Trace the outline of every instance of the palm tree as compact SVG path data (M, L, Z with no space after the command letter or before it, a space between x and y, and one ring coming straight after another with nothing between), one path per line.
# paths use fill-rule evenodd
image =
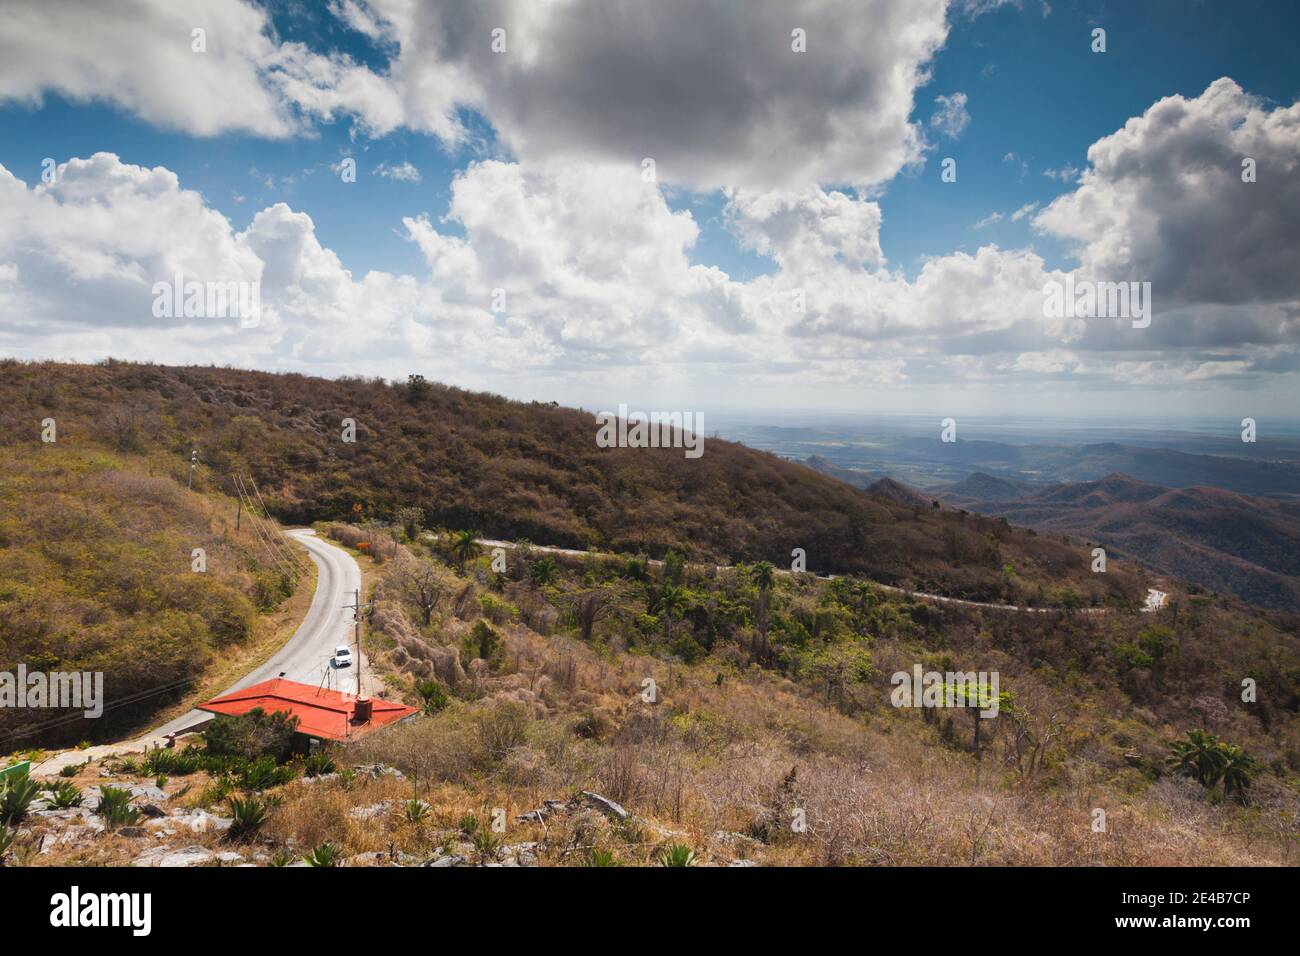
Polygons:
M1177 741L1172 745L1167 764L1174 772L1193 777L1204 787L1210 788L1222 778L1225 761L1223 746L1217 737L1201 729L1188 731L1187 741Z
M553 583L558 578L559 568L554 559L548 555L536 562L532 567L530 573L531 580L535 586L540 588Z
M660 600L660 611L664 618L665 641L671 640L671 633L672 621L674 614L685 606L687 599L685 590L680 586L666 583L662 588L659 596Z
M755 584L758 590L758 605L756 611L756 623L760 637L760 656L766 660L768 653L768 596L775 583L775 570L773 565L766 561L761 561L751 566L751 573Z
M1222 763L1220 767L1223 784L1223 794L1225 801L1234 790L1240 800L1244 800L1245 794L1250 785L1257 766L1255 762L1238 744L1222 744L1220 750Z
M477 532L466 530L455 533L452 544L452 549L457 558L460 569L463 571L467 562L478 554Z

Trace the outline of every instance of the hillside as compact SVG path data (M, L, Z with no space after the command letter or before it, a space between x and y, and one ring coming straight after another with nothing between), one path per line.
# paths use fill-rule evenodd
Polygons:
M280 866L319 853L350 866L653 865L678 846L703 865L1290 865L1296 861L1300 641L1252 611L1200 596L1158 613L1027 615L919 602L857 580L777 575L765 586L761 567L732 569L511 550L501 572L491 558L397 526L336 524L320 528L344 545L379 556L364 645L388 695L423 708L414 721L276 768L184 749L102 761L77 769L72 786L132 785L157 809L143 827L90 836L71 814L42 817L17 852L33 864L207 865L246 862ZM1000 712L990 719L894 704L891 674L917 667L998 672ZM1196 728L1240 748L1250 761L1245 793L1198 782L1166 763L1175 742ZM1258 702L1240 700L1240 674L1258 681ZM252 798L264 817L233 828ZM1105 832L1092 827L1097 807L1108 814Z
M1139 560L1153 568L1217 592L1227 593L1266 607L1300 610L1300 506L1292 502L1256 497L1216 488L1189 487L1170 490L1117 474L1097 481L1063 484L1021 493L1007 500L970 494L971 486L963 482L938 493L950 505L973 508L1048 533L1074 535L1094 541Z
M788 567L793 548L805 549L809 571L862 574L881 582L972 599L1045 604L1054 591L1086 604L1141 601L1145 583L1137 569L1117 565L1105 576L1090 574L1084 549L1011 527L998 519L946 513L863 492L794 462L710 437L701 458L687 459L680 449L598 448L593 415L548 404L516 402L415 380L401 386L360 379L331 380L214 368L176 368L108 362L93 366L7 362L0 387L6 443L32 443L43 417L58 417L62 442L146 444L181 458L197 447L213 482L243 470L254 476L272 513L290 524L338 518L390 519L403 507L420 507L430 526L478 530L487 536L661 557L672 548L694 559L731 563L763 559ZM355 442L342 441L345 418L355 421Z
M294 592L298 572L271 559L246 513L241 533L234 530L235 504L217 496L190 492L165 469L140 456L81 447L61 436L56 444L8 446L0 456L0 672L14 674L21 663L30 671L103 672L103 716L82 720L80 710L0 708L0 754L35 740L47 744L116 739L189 691L215 665L224 665L277 636L270 615ZM203 548L206 571L195 572L193 550Z

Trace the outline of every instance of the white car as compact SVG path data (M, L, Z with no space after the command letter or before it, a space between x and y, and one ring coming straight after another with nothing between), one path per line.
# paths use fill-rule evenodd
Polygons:
M331 665L337 668L347 667L352 664L352 656L350 648L346 646L338 646L331 660Z

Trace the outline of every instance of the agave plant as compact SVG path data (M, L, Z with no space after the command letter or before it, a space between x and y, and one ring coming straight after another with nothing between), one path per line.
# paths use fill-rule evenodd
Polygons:
M339 844L332 842L326 842L315 847L304 859L307 865L314 867L333 867L337 866L341 857L341 848Z
M613 867L618 865L613 854L610 850L593 847L589 852L586 861L586 865L590 867Z
M0 826L0 866L4 866L4 857L15 842L17 835L17 831L13 828L6 826Z
M49 787L51 806L57 809L68 809L79 806L84 798L81 789L67 781L60 781Z
M335 772L336 768L336 762L328 753L318 752L309 755L304 762L304 772L307 777L319 777Z
M126 825L135 825L140 818L140 810L128 806L132 794L127 790L104 785L101 789L96 811L106 826L110 830Z
M501 851L501 841L490 829L482 828L472 835L472 842L481 864L498 859Z
M40 787L25 772L12 774L0 780L0 826L15 826L26 817L30 805L40 792Z
M407 821L413 824L419 825L427 818L431 810L430 805L417 798L413 798L404 805L404 815Z
M695 865L697 858L694 850L683 844L673 843L662 848L659 853L659 862L662 867L689 867Z
M252 796L245 798L230 796L229 801L232 823L227 835L233 840L241 839L255 834L266 821L270 805L267 800Z
M293 861L293 856L284 851L277 851L271 858L268 865L272 867L288 867Z

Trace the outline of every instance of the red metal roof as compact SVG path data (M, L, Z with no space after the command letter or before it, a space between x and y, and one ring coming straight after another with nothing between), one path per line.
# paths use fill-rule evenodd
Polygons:
M199 705L199 709L220 714L243 715L258 707L267 712L286 712L298 717L297 732L314 737L333 740L346 740L396 722L416 713L416 708L372 697L370 720L362 722L355 719L356 696L280 678L276 678L225 694Z

